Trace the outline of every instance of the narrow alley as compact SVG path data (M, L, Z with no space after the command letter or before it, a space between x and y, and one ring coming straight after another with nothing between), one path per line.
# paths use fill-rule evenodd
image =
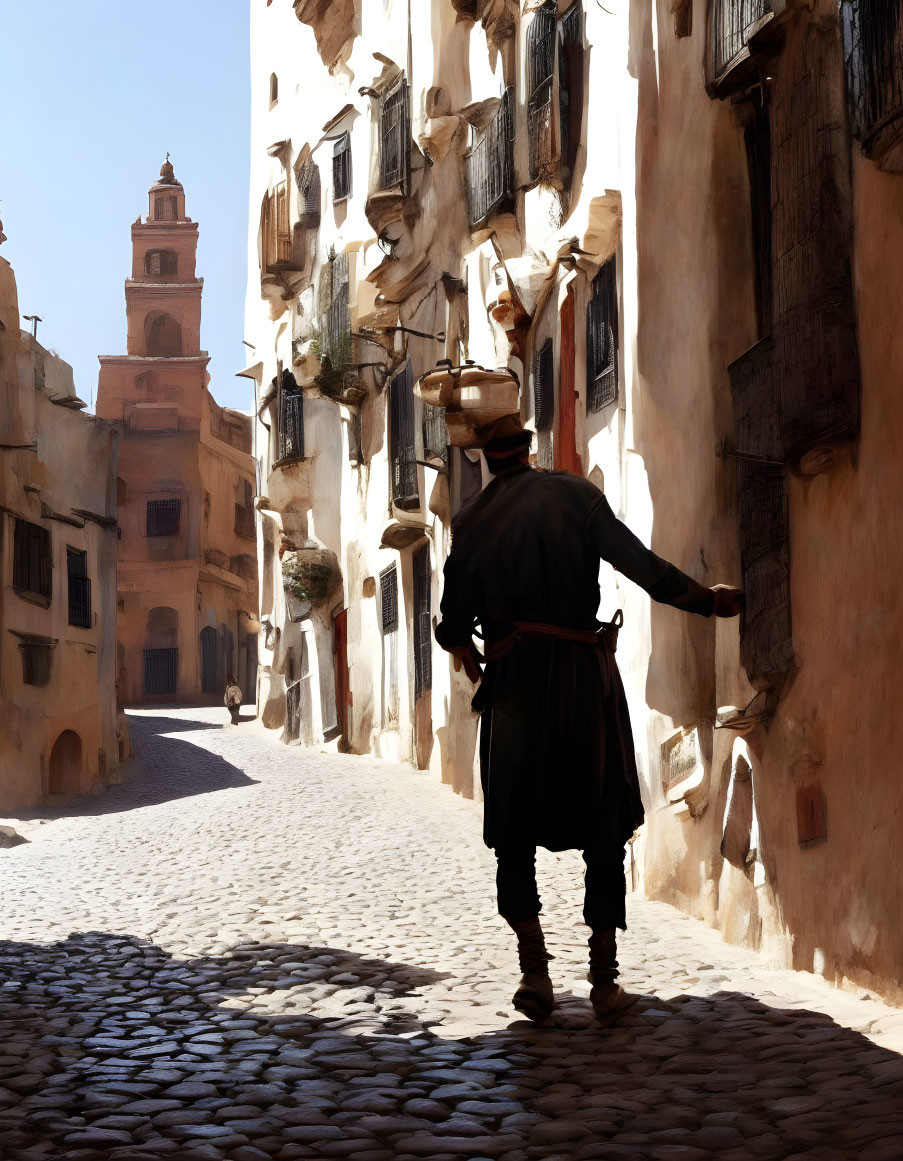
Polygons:
M588 1002L578 853L539 854L559 1012L547 1028L516 1020L509 1001L518 974L510 937L493 911L493 857L480 840L480 809L408 766L281 746L250 719L226 730L221 709L135 710L128 717L136 750L123 784L65 810L39 809L14 822L29 843L2 850L3 912L0 930L0 1156L6 1159L227 1158L236 1161L347 1158L353 1161L583 1159L896 1161L903 1153L903 1014L860 992L833 989L814 975L775 970L674 909L632 895L621 959L625 986L645 993L638 1007L609 1029L594 1024Z

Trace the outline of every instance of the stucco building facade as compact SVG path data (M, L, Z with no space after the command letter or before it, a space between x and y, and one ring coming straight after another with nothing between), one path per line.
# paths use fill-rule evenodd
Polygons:
M118 505L120 515L117 683L124 704L212 702L222 698L227 674L233 670L251 702L256 682L257 576L253 503L252 425L245 414L218 406L209 391L208 354L200 349L202 279L195 272L198 225L186 216L184 191L167 159L149 192L149 214L132 225L133 269L126 283L127 354L100 357L97 413L113 422L119 434Z
M111 425L83 412L85 404L76 394L71 367L21 328L16 283L10 264L0 257L0 625L0 813L80 794L98 793L117 778L118 760L116 701L116 436Z
M252 3L252 173L246 337L256 384L263 720L291 741L338 737L347 749L410 759L469 795L478 792L469 684L432 644L452 513L487 480L479 456L446 446L442 417L416 399L412 385L441 358L515 370L538 467L580 472L604 489L614 509L653 549L705 584L741 583L749 596L743 624L686 619L603 570L601 617L625 610L619 657L631 706L648 821L629 849L633 885L703 917L731 939L767 949L776 961L901 993L903 961L893 835L903 809L898 781L889 772L903 729L890 704L903 626L893 591L900 564L899 459L893 449L892 398L902 362L894 319L900 288L894 257L903 195L894 127L903 108L903 42L898 24L867 3L694 0L672 4L434 0L414 7L363 0Z

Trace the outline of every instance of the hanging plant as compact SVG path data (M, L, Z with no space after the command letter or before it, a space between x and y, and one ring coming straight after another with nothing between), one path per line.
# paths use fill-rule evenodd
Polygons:
M298 600L303 601L311 601L311 594L304 566L295 552L285 554L282 560L283 588Z

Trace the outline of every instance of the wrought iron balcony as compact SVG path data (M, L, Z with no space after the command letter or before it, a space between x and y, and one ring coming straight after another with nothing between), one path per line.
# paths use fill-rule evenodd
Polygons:
M379 180L381 189L387 189L398 184L407 185L410 165L410 121L408 87L407 82L403 80L382 97L379 116Z
M282 394L279 407L278 440L278 462L302 459L304 454L303 398L300 391Z

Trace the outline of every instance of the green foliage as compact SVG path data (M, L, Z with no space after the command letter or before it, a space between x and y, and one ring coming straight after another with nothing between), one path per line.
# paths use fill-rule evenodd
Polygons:
M286 553L282 560L283 587L300 601L311 601L311 595L304 568L295 553Z

